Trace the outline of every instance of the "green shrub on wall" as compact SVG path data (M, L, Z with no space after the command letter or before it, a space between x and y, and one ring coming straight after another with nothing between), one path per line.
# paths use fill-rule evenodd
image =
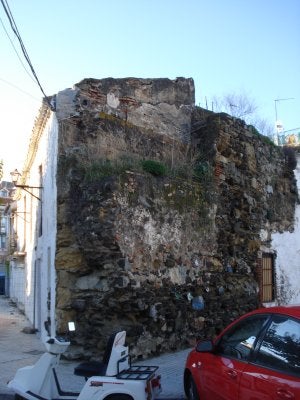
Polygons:
M150 173L155 176L165 176L167 172L167 169L165 165L157 161L151 160L143 160L141 164L144 171Z

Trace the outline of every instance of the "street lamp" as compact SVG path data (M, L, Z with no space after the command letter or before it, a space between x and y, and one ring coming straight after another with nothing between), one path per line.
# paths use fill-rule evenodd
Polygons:
M12 181L15 187L20 188L24 190L32 196L41 201L41 199L30 191L27 189L41 189L44 187L40 186L30 186L26 185L18 184L19 178L21 177L21 173L16 169L14 171L10 173L11 177L12 177Z

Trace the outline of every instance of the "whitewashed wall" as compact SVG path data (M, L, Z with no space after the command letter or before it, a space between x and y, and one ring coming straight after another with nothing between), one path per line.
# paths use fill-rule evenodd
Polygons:
M72 115L76 115L74 100L77 91L73 89L67 89L58 93L56 97L57 107L57 112L51 114L47 121L45 121L45 106L41 108L41 112L37 119L32 137L35 138L31 143L35 143L34 148L30 147L27 153L28 157L25 163L25 169L31 168L27 173L28 180L25 185L34 186L43 186L43 189L32 189L33 193L41 197L40 201L24 191L20 192L22 197L17 201L17 212L15 216L15 228L18 238L18 250L26 256L18 257L11 264L11 297L24 309L25 314L32 324L38 331L43 341L48 334L44 326L44 322L50 319L51 323L50 335L56 335L55 316L56 278L55 259L57 224L57 190L56 183L59 121L67 119ZM37 144L35 133L35 129L39 129L42 117L44 118L42 132ZM39 222L42 214L42 235L39 234Z
M24 286L25 278L25 268L24 264L18 263L16 263L13 259L10 266L10 288L9 290L11 299L18 305L19 309L23 310L24 312L25 298L25 290Z
M47 335L43 323L49 318L54 321L55 309L55 269L54 264L56 236L56 186L58 122L55 114L51 113L40 138L32 165L28 174L29 178L26 184L30 186L36 186L43 185L41 190L36 189L30 190L39 197L41 201L22 190L22 196L18 203L15 229L18 236L18 250L27 254L23 260L23 270L19 259L11 264L11 297L24 308L25 314L34 327L38 329L42 339ZM39 222L42 214L42 236L39 232ZM52 324L53 333L56 327ZM40 166L42 171L40 181Z
M293 232L276 233L272 235L272 248L276 251L277 255L275 263L276 268L277 286L278 302L281 304L300 304L300 205L297 204L295 214L295 228ZM297 166L295 172L297 183L298 193L300 193L300 157L297 158Z
M39 145L39 149L35 160L33 166L34 171L38 171L39 165L42 165L43 174L42 207L42 235L37 237L37 242L36 251L32 251L32 268L36 267L36 272L35 276L36 284L36 307L36 324L41 331L43 338L46 334L44 327L44 323L48 317L53 320L55 305L55 270L54 266L56 233L56 184L57 146L58 124L55 114L52 114L45 128ZM48 310L48 301L50 301L50 310ZM33 226L37 225L33 222Z

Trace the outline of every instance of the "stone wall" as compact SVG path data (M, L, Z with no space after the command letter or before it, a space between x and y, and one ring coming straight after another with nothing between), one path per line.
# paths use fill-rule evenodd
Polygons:
M258 134L254 127L246 125L242 120L231 117L226 114L212 114L205 119L205 124L192 134L194 144L197 148L203 160L206 160L214 166L217 189L217 198L218 209L216 219L216 225L219 235L217 239L218 243L218 253L222 258L233 259L237 270L241 269L252 269L262 244L269 245L272 231L291 231L294 226L294 219L295 203L297 199L297 188L293 171L290 167L281 148L273 145L267 138Z
M141 128L149 130L157 134L185 141L190 140L191 115L195 100L195 96L194 83L192 79L177 78L176 80L162 79L139 79L135 78L119 79L108 78L103 80L85 79L75 86L79 90L78 105L82 111L83 110L103 113L120 119Z
M213 114L194 106L194 92L192 80L140 80L131 78L123 80L86 80L76 85L76 91L73 117L60 122L58 173L58 223L56 265L57 273L57 317L58 331L63 331L67 320L74 319L78 327L71 354L89 358L95 355L95 348L101 354L109 334L116 329L126 329L128 341L134 357L144 357L189 346L195 338L213 336L234 318L258 305L257 281L255 276L257 254L262 244L261 231L267 231L265 245L272 227L285 229L292 226L293 209L296 197L292 171L288 169L283 156L278 149L265 142L241 121L224 114ZM156 175L141 167L141 160L159 160L165 167L164 174Z

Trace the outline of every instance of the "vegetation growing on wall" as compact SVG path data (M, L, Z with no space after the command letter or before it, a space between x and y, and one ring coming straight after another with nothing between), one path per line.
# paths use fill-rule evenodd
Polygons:
M172 167L168 167L164 162L149 159L145 160L138 160L127 157L121 157L120 159L114 160L100 160L92 162L88 164L82 164L82 168L84 169L84 181L87 183L110 176L119 175L129 170L133 172L144 173L149 173L155 177L164 176L176 179L181 179L189 182L196 181L204 185L206 188L208 184L211 187L213 176L213 170L211 165L206 161L203 162L198 160L194 162L189 161L176 164Z
M127 170L135 170L138 168L138 164L135 164L133 160L121 160L115 161L105 160L101 160L92 163L86 166L85 165L84 182L88 183L111 176L118 175L123 173Z
M277 147L276 146L272 140L269 137L262 134L252 125L249 125L250 130L251 128L252 133L259 137L265 143L273 147Z
M145 172L148 172L155 176L162 176L166 175L167 171L167 170L166 166L162 163L154 160L144 160L141 162L142 168Z
M210 225L210 211L214 200L214 176L212 166L206 161L202 161L199 155L193 159L189 154L185 162L174 163L173 167L168 166L163 162L149 159L145 160L139 160L132 157L121 157L115 160L101 159L90 162L86 160L76 161L74 155L69 156L70 159L68 163L68 157L64 157L64 167L68 166L71 172L76 167L76 172L74 176L81 175L81 186L88 187L92 184L101 185L108 178L117 179L126 192L132 206L137 204L141 195L139 191L140 185L133 188L127 181L130 176L134 179L138 177L143 180L148 179L149 181L146 186L150 188L160 187L160 193L156 193L155 197L160 198L173 209L180 213L190 212L188 210L194 209L204 226ZM156 178L164 178L159 185Z

